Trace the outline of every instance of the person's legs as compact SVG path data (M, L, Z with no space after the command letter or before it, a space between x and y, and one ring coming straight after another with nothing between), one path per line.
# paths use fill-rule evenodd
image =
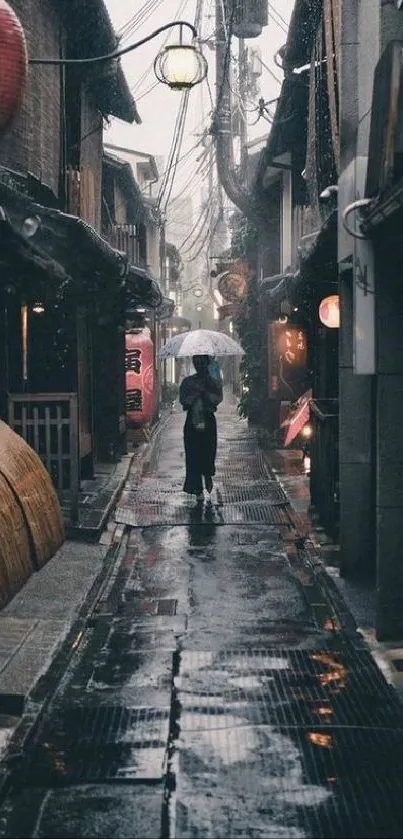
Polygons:
M193 494L197 496L201 496L203 492L202 476L200 468L200 446L199 441L200 433L194 430L188 417L186 420L184 430L184 440L186 464L186 474L183 491L189 494Z
M208 493L211 493L213 486L212 476L215 476L215 462L217 446L217 428L215 415L213 413L208 419L204 436L203 467L202 471L204 476L205 486Z

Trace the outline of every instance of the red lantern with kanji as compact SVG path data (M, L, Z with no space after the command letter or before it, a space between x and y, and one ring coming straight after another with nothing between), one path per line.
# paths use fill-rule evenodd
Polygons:
M154 413L155 400L154 353L154 347L153 342L145 330L140 330L126 333L126 408L127 424L132 427L141 426L151 421Z
M28 62L27 48L23 29L18 18L13 10L5 0L0 0L0 133L4 133L19 112L25 91L27 78Z

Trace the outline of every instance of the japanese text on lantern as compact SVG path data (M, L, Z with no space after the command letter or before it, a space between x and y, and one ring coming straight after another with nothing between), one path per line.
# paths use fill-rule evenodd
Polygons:
M142 365L141 360L141 349L130 349L126 351L126 370L131 371L137 374L141 374L141 369Z
M137 331L133 333L129 332L126 335L126 354L125 358L126 380L126 413L128 425L140 426L152 420L155 399L154 386L153 343L149 336L143 331Z
M141 412L143 408L142 392L141 388L134 388L132 389L127 389L126 394L126 408L128 412ZM141 354L141 349L130 349L126 351L126 357L125 364L126 370L141 376L142 367Z
M306 373L307 363L307 344L305 331L296 325L276 321L268 324L268 350L269 374L268 378L269 394L271 398L287 399L294 394L298 397L299 385L303 380Z

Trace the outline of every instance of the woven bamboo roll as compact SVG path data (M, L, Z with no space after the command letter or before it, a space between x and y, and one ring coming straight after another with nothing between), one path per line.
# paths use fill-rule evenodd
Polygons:
M31 556L32 552L28 529L22 509L12 489L4 477L0 474L0 607L3 607L24 584L31 575L34 569Z
M49 475L38 455L27 443L6 424L0 421L0 472L12 488L19 502L26 521L32 545L32 561L34 569L39 569L52 557L65 539L62 515L57 495Z

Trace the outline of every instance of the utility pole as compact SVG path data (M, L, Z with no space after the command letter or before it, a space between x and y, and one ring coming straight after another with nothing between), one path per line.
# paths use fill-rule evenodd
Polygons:
M208 182L208 195L210 201L212 196L214 187L214 180L213 176L214 172L213 167L213 141L210 137L209 152L209 159ZM211 227L209 233L207 256L207 271L208 277L210 273L209 269L210 263L210 259L213 252L214 242L214 221L210 220ZM211 277L210 279L210 287L211 285Z
M239 38L238 66L239 84L240 108L240 132L239 136L240 142L240 169L242 181L248 183L247 172L247 160L248 156L247 149L247 127L245 106L246 102L248 65L248 51L243 38Z
M160 284L167 297L166 290L167 282L169 288L169 276L167 279L166 262L166 221L164 216L162 215L160 225L159 255L160 271ZM164 390L166 389L167 379L167 360L164 358L163 365L163 380ZM162 332L164 346L167 339L167 331L166 320L163 321Z
M216 137L216 153L218 177L226 193L232 202L248 217L251 213L251 197L242 187L232 167L233 156L232 135L231 125L232 121L231 93L229 76L230 70L230 48L228 44L230 21L224 19L224 10L229 4L224 0L216 0L216 97L216 111L213 126L213 132Z

